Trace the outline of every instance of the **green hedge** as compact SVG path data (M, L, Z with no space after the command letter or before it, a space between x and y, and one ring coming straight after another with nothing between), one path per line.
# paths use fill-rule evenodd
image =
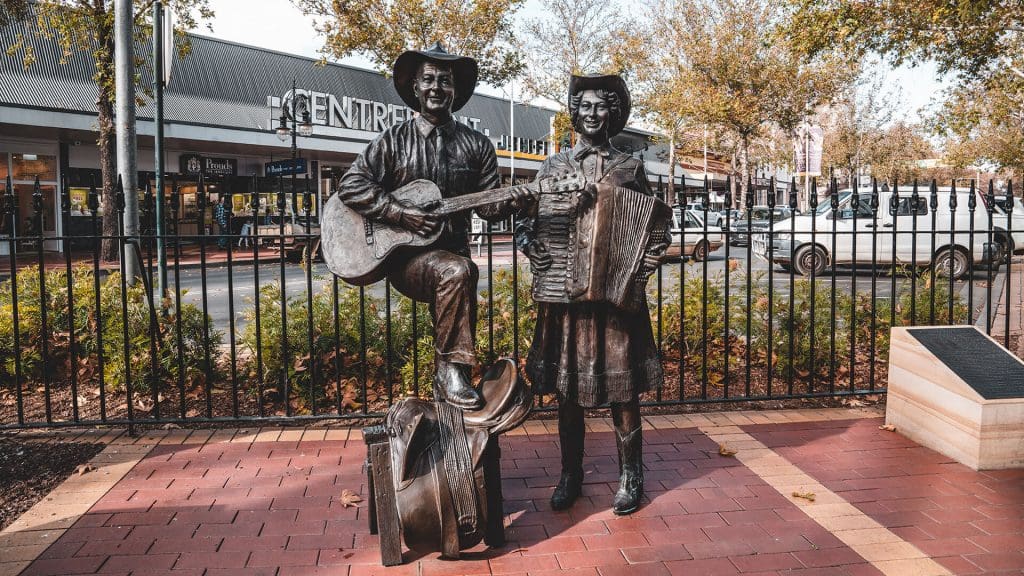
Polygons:
M411 391L430 396L434 350L428 306L417 304L416 337L413 341L413 302L393 291L389 319L385 300L340 283L335 294L333 282L309 298L305 291L289 295L285 303L288 321L288 358L282 358L281 290L276 282L263 285L258 292L260 330L257 336L255 299L250 298L239 312L247 324L238 331L236 369L246 385L244 392L254 397L261 381L267 403L285 402L279 382L286 377L291 391L287 400L295 413L311 413L310 398L323 410L338 404L351 411L363 407L362 378L368 382L367 399L377 410L384 399ZM851 302L849 292L836 291L836 315L831 314L831 285L826 278L815 283L815 315L811 318L811 282L797 279L792 299L771 290L762 274L751 278L751 306L747 307L745 275L733 272L727 311L721 274L712 275L707 284L691 267L680 292L677 283L663 291L661 345L666 364L683 364L689 378L700 377L703 353L707 351L708 383L715 386L725 379L724 355L728 346L730 359L728 370L734 377L750 353L752 368L762 375L798 380L846 375L852 334L859 366L866 366L872 344L871 317L874 312L876 362L886 361L891 315L898 326L911 324L909 289L900 290L893 310L891 301L860 294ZM157 367L152 370L149 307L141 284L126 288L127 315L122 311L120 274L113 273L100 280L98 313L92 268L78 266L72 270L73 308L68 307L68 279L64 269L45 272L45 300L41 296L38 267L25 267L17 273L19 345L22 379L29 386L47 377L57 385L67 382L73 369L80 382L98 383L101 351L104 361L102 377L106 391L124 390L125 365L131 365L135 393L146 394L153 380L164 390L175 390L180 376L188 391L206 387L227 389L231 369L223 332L211 330L208 366L205 362L202 310L191 304L181 306L181 365L179 370L177 324L169 297L162 304L171 314L157 314ZM516 289L510 269L494 271L493 316L488 306L491 295L484 291L479 301L477 353L483 366L518 349L525 358L534 330L536 311L530 293L531 276L521 269ZM933 297L937 324L964 322L968 309L943 278L933 288L924 274L918 280L916 323L927 323ZM12 287L10 280L0 283L0 382L7 388L14 381L15 359ZM835 329L837 367L829 367L829 342ZM42 332L41 310L47 310L48 331ZM656 321L657 307L651 287L652 323ZM70 346L72 333L77 347L73 366ZM954 310L953 322L946 316L951 296ZM95 334L99 322L103 325L102 345ZM122 327L128 323L127 357ZM493 352L487 331L493 322ZM41 361L44 341L49 361ZM729 335L725 334L725 316L729 317ZM752 330L745 334L748 313ZM414 357L418 358L418 374L414 374ZM312 347L307 333L312 322ZM518 317L512 311L518 299Z

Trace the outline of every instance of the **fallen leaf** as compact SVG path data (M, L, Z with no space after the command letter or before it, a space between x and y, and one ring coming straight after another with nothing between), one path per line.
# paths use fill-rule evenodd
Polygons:
M167 423L160 427L164 430L180 429L180 425L173 423Z
M79 475L83 475L89 472L96 470L96 467L92 465L87 463L88 464L82 464L76 467L75 472Z
M363 501L362 497L352 491L348 489L343 489L341 496L340 501L343 507L347 508L351 506L354 507L358 507L358 503Z
M815 494L812 492L805 492L803 493L795 491L792 493L792 497L805 499L811 502L815 502Z
M718 454L724 457L733 457L738 452L730 448L723 444L719 444Z
M878 429L892 432L896 430L896 429L895 425L889 424L885 424L887 425L882 425L878 427L880 428Z

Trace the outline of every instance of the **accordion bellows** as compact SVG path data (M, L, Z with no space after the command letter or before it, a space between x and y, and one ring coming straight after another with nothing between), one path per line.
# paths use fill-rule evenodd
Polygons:
M668 205L655 197L626 188L602 189L595 199L580 205L578 191L540 194L534 227L536 238L542 242L552 257L552 265L547 269L536 273L533 284L533 297L535 301L548 303L607 302L624 309L637 309L644 303L647 277L640 265L649 246L661 242L667 232L671 211Z

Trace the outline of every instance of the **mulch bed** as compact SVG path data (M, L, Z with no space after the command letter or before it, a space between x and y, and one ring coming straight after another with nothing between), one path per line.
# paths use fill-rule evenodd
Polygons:
M0 530L15 521L18 517L47 495L58 485L74 473L78 466L87 462L105 448L102 443L60 442L46 443L21 441L15 438L0 437Z

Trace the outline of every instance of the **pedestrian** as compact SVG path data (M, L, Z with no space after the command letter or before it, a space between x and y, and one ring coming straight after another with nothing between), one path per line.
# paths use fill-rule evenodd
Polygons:
M220 249L226 250L230 241L229 237L231 233L230 226L230 219L232 214L231 205L231 199L229 194L223 194L220 198L220 202L215 206L214 216L219 228L219 235L217 244Z

